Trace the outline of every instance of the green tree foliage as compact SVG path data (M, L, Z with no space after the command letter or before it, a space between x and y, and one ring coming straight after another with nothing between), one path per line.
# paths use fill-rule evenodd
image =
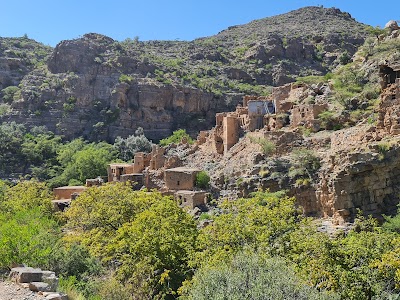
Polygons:
M43 128L34 127L30 132L24 136L24 140L21 146L22 153L25 157L25 161L28 165L31 173L36 178L42 180L46 180L57 175L59 171L59 164L57 160L57 152L62 144L60 136L57 136Z
M106 258L105 245L115 236L115 232L125 223L130 221L140 212L151 206L154 202L158 201L163 197L158 193L150 193L143 191L132 191L131 186L123 183L118 183L114 184L110 184L99 187L90 188L80 195L78 199L72 203L66 214L68 228L77 232L76 238L90 249L91 253Z
M294 198L285 197L282 193L276 193L256 192L251 199L241 199L234 201L226 201L220 206L224 213L214 218L214 222L202 230L199 235L198 244L201 250L196 255L194 265L200 265L204 262L217 265L222 261L237 252L245 246L261 249L270 255L283 255L285 251L289 237L289 233L295 230L300 226L302 218L294 204Z
M23 142L25 131L25 126L12 122L10 123L2 123L0 126L0 175L4 176L8 176L14 173L22 173L24 169L24 158L21 152L21 145Z
M44 214L50 216L52 213L52 204L51 206L52 195L47 186L43 183L38 182L34 180L29 181L21 181L16 185L10 188L6 187L4 184L2 189L4 194L3 201L0 201L0 211L4 214L12 215L19 211L28 211L32 209L38 209Z
M52 186L83 184L87 178L95 178L99 176L107 176L107 164L116 159L117 153L113 146L104 142L97 143L88 143L79 138L69 143L61 146L57 158L63 171L60 175L50 180L51 187Z
M167 198L160 200L146 210L138 214L134 220L123 225L118 231L111 248L111 253L115 253L117 260L122 264L117 271L118 278L132 286L132 290L141 298L152 294L152 299L162 299L167 296L172 297L185 279L192 273L188 265L189 257L194 250L197 233L197 229L193 219L187 213L180 209L174 201Z
M55 219L52 217L50 192L44 184L34 181L25 181L9 188L1 183L0 208L0 268L9 267L14 263L25 263L34 266L46 266L54 246L59 237L59 231L60 227Z
M152 143L145 137L143 130L144 129L140 127L135 131L135 135L131 135L124 139L120 137L116 138L113 146L117 149L119 153L118 157L125 161L131 161L135 153L140 152L145 152L147 153L151 151L151 147Z
M304 284L295 274L294 270L286 265L283 259L277 258L266 259L262 255L251 252L241 252L228 262L223 262L219 265L210 267L205 266L196 273L190 285L185 286L186 292L180 299L192 300L225 299L229 300L250 299L291 299L295 300L304 299L339 299L337 295L320 292Z
M49 217L43 214L39 207L27 210L20 210L11 215L0 215L0 267L10 267L14 264L19 264L23 263L32 266L45 266L50 255L53 250L53 246L58 238L58 226L56 222Z
M174 294L181 283L191 271L188 266L189 254L193 252L197 231L194 221L189 215L179 208L174 201L155 192L132 191L129 185L122 184L107 185L97 188L90 188L74 201L66 214L68 221L67 227L75 233L70 239L80 242L89 249L90 253L100 258L105 264L111 264L117 260L119 265L116 272L117 278L128 286L137 295L141 295L143 300L146 294L151 300Z
M200 171L200 172L196 174L195 185L196 187L205 189L209 187L210 177L205 171Z
M383 276L383 274L375 264L381 259L382 255L392 249L391 242L395 236L384 232L378 227L375 220L371 219L362 219L357 221L356 225L352 231L346 235L338 235L333 238L324 233L317 232L313 227L304 228L291 234L291 249L287 252L287 257L294 261L304 278L312 285L318 288L334 290L338 292L342 299L384 299L384 296L392 291L394 287L393 282L393 278Z
M172 135L164 139L160 140L160 143L158 143L162 146L166 146L169 145L173 143L178 144L185 138L188 142L190 144L194 143L193 142L193 139L187 134L185 129L181 129L174 131Z

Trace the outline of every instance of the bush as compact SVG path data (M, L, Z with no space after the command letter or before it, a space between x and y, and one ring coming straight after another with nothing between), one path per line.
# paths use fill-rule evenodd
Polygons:
M251 142L256 143L260 145L262 149L262 152L266 155L270 155L274 153L276 149L276 147L275 143L265 138L260 138L262 137L256 138L255 138L251 136L249 137Z
M194 142L192 138L187 134L185 129L180 129L175 131L174 131L172 135L164 139L160 140L159 144L162 146L166 146L172 144L172 143L177 144L179 144L182 140L183 138L187 139L188 143L191 144Z
M119 81L122 83L128 83L128 84L132 82L133 78L133 77L130 76L125 74L121 74L119 78Z
M8 86L1 91L2 95L3 101L7 103L12 103L14 99L14 95L15 96L19 95L20 91L20 89L16 86Z
M195 185L196 187L205 189L208 188L210 180L210 178L206 171L200 171L200 172L196 174Z
M321 166L320 159L313 151L305 149L300 149L293 151L293 164L289 171L289 177L294 178L298 176L306 176L310 179L312 179Z
M147 153L151 151L152 145L151 141L148 140L145 136L142 128L140 127L136 130L135 135L131 135L124 139L120 137L117 137L113 145L115 149L119 151L119 158L125 161L131 161L135 153L140 152L145 152Z
M300 279L296 276L294 272L282 259L276 258L265 259L260 254L249 252L241 252L227 263L223 263L217 267L202 267L195 275L191 285L184 287L187 289L182 298L187 300L226 299L294 299L298 300L305 299L338 299L337 295L321 292L302 283Z

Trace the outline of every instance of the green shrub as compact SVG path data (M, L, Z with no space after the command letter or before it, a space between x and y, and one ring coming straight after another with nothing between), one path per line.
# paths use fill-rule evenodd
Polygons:
M338 299L337 295L321 292L304 284L295 274L292 268L287 265L283 259L275 258L266 259L260 254L244 252L238 254L230 261L226 263L222 263L217 267L203 267L196 273L193 279L192 284L182 289L184 293L182 299L188 300L225 299L230 300L253 299L295 299L299 300L320 299Z
M119 158L125 161L131 161L136 152L145 152L147 153L151 151L152 143L145 136L142 128L140 127L135 131L135 135L130 135L125 139L118 136L115 140L113 145L115 149L119 151Z
M172 135L164 139L160 140L159 144L162 146L166 146L172 144L172 143L177 144L179 144L182 140L183 138L187 139L188 143L191 144L194 142L192 138L187 134L185 129L180 129L175 131L174 131Z
M133 77L125 74L121 74L119 78L119 81L122 83L128 83L128 84L132 82L133 81Z
M200 172L196 174L195 185L196 187L205 189L208 188L210 180L210 178L206 171L200 171Z
M16 86L9 86L1 90L2 97L4 102L8 103L12 103L15 98L15 96L20 95L20 89Z
M294 178L298 176L306 176L310 179L312 179L321 166L320 159L313 151L305 149L299 149L294 151L292 155L293 159L293 163L289 171L289 177Z
M250 136L249 137L249 138L252 143L256 143L260 145L262 149L263 154L268 155L270 155L274 153L276 149L276 147L275 143L265 138L260 138L262 137L257 138Z

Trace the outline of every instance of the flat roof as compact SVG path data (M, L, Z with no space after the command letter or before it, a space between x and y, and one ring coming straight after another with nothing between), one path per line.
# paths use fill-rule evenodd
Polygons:
M76 189L87 189L87 187L85 186L65 186L56 188L52 189L54 190L61 190Z
M175 167L177 168L166 169L165 172L197 172L202 170L194 168L180 167Z
M134 166L134 163L111 163L113 164L109 164L109 166L116 166L125 167Z
M185 195L196 194L206 193L208 192L201 190L203 191L199 191L185 190L178 190L180 191L176 191L175 194L187 194Z

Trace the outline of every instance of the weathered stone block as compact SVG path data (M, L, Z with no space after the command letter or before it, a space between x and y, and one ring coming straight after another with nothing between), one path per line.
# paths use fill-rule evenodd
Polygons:
M57 278L54 272L50 271L43 271L42 281L47 284L48 284L50 289L49 291L56 291L58 286L59 280L58 276Z
M42 292L51 291L50 285L44 282L32 282L30 283L29 284L29 289L32 291L37 292L41 291Z
M9 276L11 280L16 282L19 283L40 282L42 279L43 272L39 269L35 269L30 267L19 267L15 268L12 268Z
M52 294L47 294L45 298L47 300L68 300L68 296L64 294L56 293L50 293Z

